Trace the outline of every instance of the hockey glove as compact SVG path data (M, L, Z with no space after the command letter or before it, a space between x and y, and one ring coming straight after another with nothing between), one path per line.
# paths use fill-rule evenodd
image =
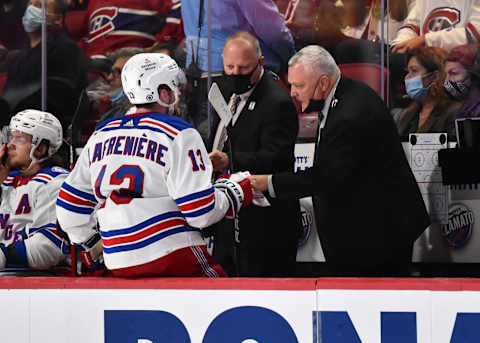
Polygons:
M84 242L80 244L75 244L80 254L81 261L77 261L77 267L77 271L81 274L86 271L99 268L103 268L103 249L102 242L100 234L97 232ZM82 263L85 268L82 268Z
M238 173L225 175L227 174L220 175L219 179L215 180L214 187L217 189L221 190L226 196L230 204L229 209L226 214L226 217L231 219L235 217L240 210L240 208L248 206L252 202L253 196L252 188L249 180L248 180L243 172L238 172Z

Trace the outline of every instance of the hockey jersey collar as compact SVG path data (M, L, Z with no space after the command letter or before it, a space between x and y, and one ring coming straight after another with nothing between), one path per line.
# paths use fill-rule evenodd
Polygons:
M44 183L46 183L54 178L58 175L68 173L68 171L62 168L58 167L52 167L43 169L32 175L27 176L22 173L18 171L11 172L7 178L11 180L11 185L15 188L22 186L26 184L32 180L38 181Z

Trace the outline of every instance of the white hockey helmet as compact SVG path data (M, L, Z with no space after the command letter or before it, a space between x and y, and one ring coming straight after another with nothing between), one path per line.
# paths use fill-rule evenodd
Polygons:
M44 139L49 141L48 156L49 157L55 154L63 143L63 135L61 123L55 116L47 112L32 109L28 109L18 113L14 116L11 119L9 127L10 131L19 131L28 134L32 136L32 148L30 155L33 162L33 153L43 140ZM47 159L45 158L37 162Z
M169 108L173 104L165 104L159 99L158 88L161 85L167 85L175 94L175 104L178 100L179 75L180 69L177 64L172 58L165 54L159 53L141 53L131 57L123 67L121 77L123 89L129 100L133 104L137 104L158 103Z

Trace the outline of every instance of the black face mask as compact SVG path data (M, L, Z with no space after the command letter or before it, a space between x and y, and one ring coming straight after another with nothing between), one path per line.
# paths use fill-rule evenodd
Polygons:
M310 99L309 104L305 110L304 109L304 113L319 112L321 112L323 109L325 103L325 99L320 99L316 100L314 99Z
M447 80L445 80L444 83L444 87L447 92L451 98L455 100L459 100L461 101L467 98L470 90L470 85L466 80L455 82Z
M229 75L223 72L224 76L226 82L233 92L238 95L246 92L250 90L254 85L250 81L253 74L259 66L259 62L255 67L250 73L246 74L231 74Z
M305 107L304 113L319 112L321 112L323 109L325 103L325 99L313 99L314 94L315 94L317 88L320 81L320 78L319 78L313 92L312 97L310 100L308 105L306 109Z

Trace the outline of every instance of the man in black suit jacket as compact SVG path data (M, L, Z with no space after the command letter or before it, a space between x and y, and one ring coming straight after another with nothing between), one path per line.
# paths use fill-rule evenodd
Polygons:
M302 109L307 112L319 112L319 142L316 148L316 155L313 167L307 171L277 173L272 176L260 175L250 177L253 188L262 191L268 191L277 198L313 196L320 239L330 273L337 275L403 275L411 261L413 243L429 224L429 218L417 184L405 157L395 125L382 100L375 92L363 83L341 76L337 65L329 53L319 46L307 46L290 59L288 77L292 87L291 94L302 103Z
M298 128L297 112L292 100L275 79L275 75L263 69L264 60L257 39L245 31L230 36L224 47L223 57L227 98L232 106L235 96L240 95L239 101L233 114L233 124L229 131L229 138L231 149L232 162L227 153L215 149L210 155L215 171L222 172L232 164L233 171L248 171L252 173L269 173L293 170L294 156L294 146ZM214 257L232 273L232 268L228 267L229 257L236 262L236 270L239 276L261 277L292 276L295 270L296 249L301 225L301 220L298 201L294 199L269 199L271 206L261 207L253 205L242 209L239 218L239 241L235 245L232 230L233 221L227 219L217 228L215 236ZM221 128L216 127L213 133L221 134ZM237 256L233 259L234 249Z

